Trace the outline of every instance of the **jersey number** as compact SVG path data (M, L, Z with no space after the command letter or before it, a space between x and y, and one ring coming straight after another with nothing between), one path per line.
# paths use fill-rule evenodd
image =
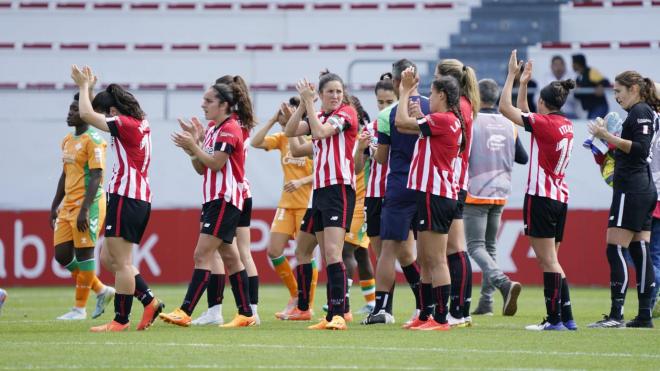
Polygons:
M556 151L560 151L561 152L556 166L553 172L558 175L563 175L566 168L567 167L572 150L573 143L573 139L563 138L557 145Z

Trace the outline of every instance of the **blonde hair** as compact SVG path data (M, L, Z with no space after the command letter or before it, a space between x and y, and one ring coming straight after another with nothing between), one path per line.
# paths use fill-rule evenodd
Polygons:
M459 82L461 95L466 97L469 101L472 107L473 117L477 115L481 102L479 92L478 81L474 69L465 65L457 59L444 59L439 62L436 67L436 75L445 76L452 76Z

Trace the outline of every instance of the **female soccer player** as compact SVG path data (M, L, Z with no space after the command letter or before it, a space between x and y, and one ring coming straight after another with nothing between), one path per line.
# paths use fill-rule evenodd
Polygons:
M295 238L305 212L311 193L311 185L313 177L312 159L306 156L297 157L292 155L289 145L289 141L283 132L267 135L271 128L278 122L282 127L287 123L281 107L273 116L254 136L251 142L251 146L269 151L276 149L280 150L281 165L284 176L284 184L280 200L271 227L268 254L276 272L289 290L290 298L285 310L276 314L276 318L282 319L296 307L298 295L298 284L287 258L283 255L285 247L290 239ZM298 107L300 103L298 97L293 97L285 104L289 107Z
M608 132L607 127L602 118L589 126L590 133L616 147L613 183L613 196L607 233L607 258L610 266L611 306L610 313L602 320L589 325L589 327L611 328L624 327L623 316L623 309L628 281L626 261L623 257L622 249L628 249L635 265L639 305L638 314L633 320L625 323L625 327L654 327L651 316L654 275L649 244L652 215L657 199L657 192L649 167L649 156L654 130L655 112L660 112L660 98L651 79L643 77L635 71L626 71L616 76L614 87L616 101L629 113L623 124L620 138Z
M350 226L355 200L355 180L353 155L358 123L356 110L350 105L342 79L334 73L325 73L320 77L318 92L321 103L321 111L315 115L314 99L315 94L313 85L306 80L300 81L297 85L301 100L301 104L287 123L294 136L312 133L314 148L314 163L315 175L313 183L313 226L321 249L325 254L328 272L329 290L328 314L319 324L309 327L313 329L330 329L343 330L347 329L344 317L346 289L346 272L342 259L342 250L345 235ZM308 121L301 121L302 117L306 111Z
M465 234L463 220L463 211L467 193L469 157L472 140L472 124L480 106L480 100L478 84L475 72L472 68L455 59L446 59L437 64L435 74L436 78L444 76L452 76L459 82L461 95L460 109L466 126L465 140L465 151L461 151L461 160L456 163L455 171L460 190L458 198L458 211L449 231L447 251L449 267L452 281L450 315L449 319L452 326L462 327L471 325L470 307L472 287L472 269L465 244Z
M458 208L457 203L459 187L454 178L458 174L453 171L456 162L460 161L460 153L465 150L466 144L463 140L466 130L465 121L459 107L460 103L459 85L455 78L448 76L441 77L433 82L431 87L430 106L431 114L424 116L417 105L414 110L414 118L408 113L408 100L411 92L416 90L419 81L413 69L409 68L402 75L399 107L395 122L398 129L408 133L416 132L420 134L410 168L407 188L416 190L417 202L418 257L421 267L430 272L433 295L434 311L432 317L417 326L410 327L414 330L436 330L441 331L451 329L447 317L451 281L448 267L446 250L449 230Z
M75 294L75 305L71 311L57 318L59 320L86 320L86 303L92 288L97 295L97 303L92 318L99 317L114 297L115 291L112 287L103 285L94 272L96 268L94 253L94 248L105 218L106 199L102 187L103 172L105 164L106 143L99 134L80 118L79 109L79 94L77 93L69 107L67 125L75 128L74 133L69 133L62 142L63 160L63 169L51 208L51 226L54 230L55 259L70 271L76 283ZM90 96L93 89L90 85ZM61 203L62 207L58 210Z
M100 130L111 133L112 139L112 148L116 158L112 177L108 184L108 194L105 225L105 236L101 259L104 266L115 274L115 284L116 294L114 299L115 313L114 320L106 324L90 328L92 332L114 332L128 329L133 296L137 296L144 306L143 316L136 330L144 330L151 326L158 314L162 311L164 304L154 296L146 283L132 263L132 254L133 244L139 244L148 222L151 208L151 192L148 180L148 171L151 160L151 141L149 124L135 97L117 84L111 84L91 101L89 91L96 77L88 66L81 70L75 64L70 75L79 88L79 109L81 118L90 125Z
M159 315L163 321L181 326L188 326L191 322L190 316L208 283L211 265L215 252L219 251L228 274L238 309L238 313L231 322L220 326L225 327L245 327L255 325L255 319L251 308L246 269L241 261L238 249L233 243L244 202L244 162L243 133L231 110L236 104L235 90L225 84L215 84L205 92L202 105L206 119L210 121L202 145L197 141L200 136L197 128L180 121L183 131L172 135L173 142L190 155L193 168L204 177L203 190L204 200L201 219L201 229L194 255L195 269L182 305L171 313Z
M500 99L500 110L503 115L517 125L522 126L531 134L531 150L527 190L524 202L523 215L525 226L525 233L529 238L543 273L544 292L547 316L540 325L526 326L527 330L574 330L578 329L572 317L569 291L566 276L558 260L557 253L562 239L567 216L568 186L565 181L565 170L570 159L573 143L573 124L560 111L567 98L569 91L575 87L575 82L571 80L556 81L549 84L541 90L537 105L539 113L530 113L527 103L527 85L532 75L532 62L527 62L521 78L517 104L518 108L514 107L511 100L514 77L523 62L518 62L516 50L512 50L508 66L508 74Z

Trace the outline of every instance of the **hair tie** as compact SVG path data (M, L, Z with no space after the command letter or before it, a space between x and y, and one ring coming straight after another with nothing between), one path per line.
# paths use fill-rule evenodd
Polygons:
M463 72L467 71L467 66L465 65L464 64L462 68Z

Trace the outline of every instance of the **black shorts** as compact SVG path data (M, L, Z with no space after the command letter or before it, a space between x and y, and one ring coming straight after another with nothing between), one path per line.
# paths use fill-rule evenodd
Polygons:
M314 228L313 209L311 208L307 208L302 220L300 228L300 231L312 234L314 234Z
M107 199L107 204L105 224L105 237L120 237L130 242L138 244L140 243L149 220L151 208L151 204L146 201L138 200L115 194L109 193Z
M236 234L236 230L241 216L241 211L235 206L227 202L223 199L217 199L203 204L200 221L202 222L201 233L211 235L217 237L227 244L231 244Z
M365 220L367 225L367 236L370 237L380 236L380 225L383 197L366 197L364 203Z
M417 232L431 231L443 234L447 234L451 225L453 219L456 219L456 215L459 201L439 196L430 193L418 191L416 193L417 215Z
M349 185L332 185L314 190L313 195L312 210L313 226L314 232L319 232L328 227L336 227L343 228L349 233L356 201L355 192L353 188Z
M645 193L624 193L615 191L613 197L610 209L609 216L608 227L613 227L625 229L637 232L651 230L652 214L657 202L657 193L653 192Z
M238 223L238 227L250 227L251 222L252 206L252 197L245 199L243 205L243 209L241 212L240 218Z
M549 198L526 194L525 196L523 208L524 231L527 236L539 238L554 238L556 242L562 242L567 215L567 204Z
M454 219L463 219L463 213L466 199L467 195L467 191L462 189L461 189L458 194L457 207L457 211L455 216Z

